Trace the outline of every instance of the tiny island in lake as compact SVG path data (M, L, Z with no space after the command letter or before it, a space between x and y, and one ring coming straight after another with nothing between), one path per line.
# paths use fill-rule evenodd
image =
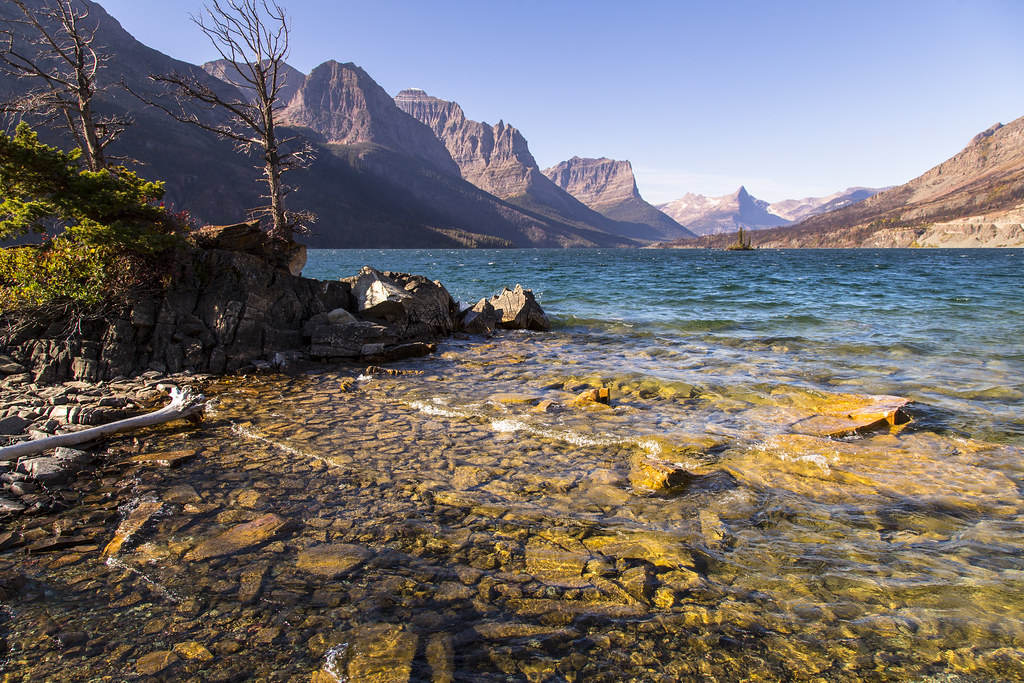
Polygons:
M0 291L0 673L3 681L126 680L379 682L528 681L986 681L1024 678L1024 593L1020 590L1024 471L1024 329L1020 247L1024 247L1024 117L985 129L951 158L899 186L854 186L832 194L768 202L741 188L649 203L637 188L657 175L648 163L576 156L542 169L518 127L472 120L459 104L411 87L392 97L360 66L331 60L303 71L287 60L312 11L297 0L295 17L270 0L211 0L187 25L216 59L198 65L170 57L129 34L179 11L174 2L142 8L87 0L10 0L0 8ZM434 16L318 6L322 24L354 41L360 17L389 22L390 48L418 50L404 66L428 65L451 39ZM522 59L508 74L530 71L523 45L552 17L522 8L491 17L493 47ZM710 8L686 10L692 25L718 26ZM479 30L460 30L458 43L472 51ZM643 36L673 23L644 21Z

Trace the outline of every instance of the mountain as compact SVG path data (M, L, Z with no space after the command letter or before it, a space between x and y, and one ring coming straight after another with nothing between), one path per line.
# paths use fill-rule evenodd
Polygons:
M225 59L207 62L200 66L212 76L235 86L246 95L251 89L235 68L231 62ZM283 62L278 74L284 79L279 92L279 100L286 104L290 101L306 78L305 74ZM250 96L250 101L254 100Z
M605 158L591 159L575 157L542 171L554 183L590 208L615 221L649 226L651 239L666 240L697 236L644 200L639 193L630 162L613 160Z
M316 150L316 159L308 169L294 171L285 179L297 189L288 199L292 210L311 210L320 216L311 235L301 239L313 247L337 248L508 246L533 247L607 247L636 246L635 242L586 225L558 220L503 201L461 179L458 168L430 130L398 109L389 96L358 67L330 62L314 70L298 84L288 110L293 129L283 128L282 135L305 134ZM188 209L198 223L226 224L245 219L249 209L264 204L258 159L236 152L232 143L173 119L115 86L98 95L95 105L100 112L130 114L136 121L108 148L144 177L165 182L165 201L176 209ZM228 98L243 96L232 83L215 78L202 68L169 57L136 41L117 21L91 0L81 0L97 26L95 45L106 59L100 82L113 87L122 80L134 90L153 98L160 93L149 74L175 72L192 75ZM45 128L39 131L43 142L71 147L67 133ZM26 83L0 73L0 93L23 93ZM13 3L0 3L0 18L18 18ZM193 114L213 118L217 114L196 108ZM226 68L218 73L232 81ZM217 65L206 66L218 74Z
M718 197L708 197L697 194L688 194L679 199L656 207L676 221L686 226L692 232L699 235L734 233L741 227L747 230L758 230L788 224L786 219L768 212L769 202L752 197L742 185L737 191L731 194Z
M332 60L317 66L305 79L282 113L282 121L287 124L309 128L322 136L324 142L335 144L373 143L427 162L445 174L460 178L460 171L445 147L429 128L397 107L393 99L362 69L351 63L342 64Z
M769 212L791 222L798 222L811 216L835 210L864 200L888 188L876 188L853 187L822 197L809 197L801 199L785 200L769 204L767 208Z
M975 136L961 152L907 183L878 193L860 202L808 218L796 225L766 230L753 237L754 246L765 248L827 247L838 248L856 247L895 248L915 246L930 247L1024 247L1024 120L1023 116L1006 125L998 124ZM687 242L675 242L671 246L706 247L725 246L733 237L713 236Z
M591 209L558 186L542 173L529 149L527 141L518 129L501 121L493 125L468 119L457 103L431 96L422 90L413 88L402 91L393 99L399 108L430 128L438 140L442 141L461 172L463 178L483 190L524 209L556 220L630 239L652 240L650 227L612 220Z

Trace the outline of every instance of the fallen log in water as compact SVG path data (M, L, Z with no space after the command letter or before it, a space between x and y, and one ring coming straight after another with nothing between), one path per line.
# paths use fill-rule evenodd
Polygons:
M204 396L188 388L183 389L172 387L170 393L172 399L170 404L154 412L121 420L79 431L23 442L0 448L0 460L16 458L41 452L58 447L67 447L95 440L115 434L134 430L196 415L206 408L206 400Z

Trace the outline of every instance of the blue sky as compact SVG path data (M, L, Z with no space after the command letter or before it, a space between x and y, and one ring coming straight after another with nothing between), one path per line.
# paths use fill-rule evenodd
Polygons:
M692 192L718 196L745 185L752 194L771 201L827 194L852 185L879 186L903 183L961 150L974 135L997 122L1005 123L1024 115L1024 3L1019 0L755 1L736 0L522 1L510 3L460 0L282 0L292 19L292 65L305 72L329 59L359 64L392 95L409 86L461 104L468 117L494 124L500 119L521 129L542 169L572 156L630 159L643 197L658 204ZM202 9L202 0L98 0L137 39L176 58L200 64L216 55L188 17Z

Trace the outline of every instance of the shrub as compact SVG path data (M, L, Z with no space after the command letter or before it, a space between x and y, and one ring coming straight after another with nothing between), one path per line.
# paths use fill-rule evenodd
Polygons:
M133 287L158 281L161 256L180 243L184 225L158 203L164 192L162 183L149 182L120 166L93 172L80 168L80 151L65 152L38 142L35 132L22 122L12 137L0 132L0 239L13 239L32 232L45 236L40 246L12 247L0 250L0 311L5 312L29 307L64 306L88 308L117 297Z

